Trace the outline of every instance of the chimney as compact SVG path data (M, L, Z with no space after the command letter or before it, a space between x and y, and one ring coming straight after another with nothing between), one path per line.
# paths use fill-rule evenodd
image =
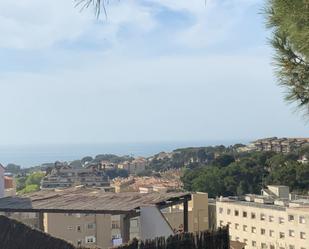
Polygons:
M5 186L4 175L5 169L0 163L0 198L6 197L5 196Z

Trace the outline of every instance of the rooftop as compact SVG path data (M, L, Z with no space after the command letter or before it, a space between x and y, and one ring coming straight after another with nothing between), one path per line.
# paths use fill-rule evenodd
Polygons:
M89 188L81 187L83 188L72 188L61 190L45 190L22 196L8 197L0 199L0 211L7 212L38 212L61 213L86 213L109 214L119 214L136 213L141 206L156 205L159 207L165 207L178 204L190 199L191 197L190 193L178 192L159 193L157 192L144 194L136 192L115 193L105 192L99 189Z

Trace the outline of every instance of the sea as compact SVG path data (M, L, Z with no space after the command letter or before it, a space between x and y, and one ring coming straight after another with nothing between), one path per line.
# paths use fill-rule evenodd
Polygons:
M86 156L90 156L94 157L99 154L104 154L129 155L134 157L141 156L147 157L163 151L169 152L179 148L194 147L208 146L223 145L228 146L237 143L242 143L246 144L249 140L227 140L223 141L217 140L219 141L206 141L164 142L125 143L113 143L91 144L56 144L48 145L44 144L40 145L20 145L0 146L0 163L5 166L10 163L13 163L19 165L24 168L40 165L44 163L52 163L56 161L70 161L80 159Z

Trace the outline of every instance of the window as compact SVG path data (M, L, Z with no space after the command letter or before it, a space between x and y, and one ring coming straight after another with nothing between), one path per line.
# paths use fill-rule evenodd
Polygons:
M266 249L267 247L266 243L261 243L261 247L262 249Z
M223 212L223 208L219 208L219 213L222 214Z
M300 232L300 238L302 239L306 239L306 233L304 232Z
M252 247L256 247L256 241L252 241Z
M133 227L138 227L138 220L137 219L133 219L132 221L131 219L130 226ZM220 221L220 226L223 226L223 221Z
M280 232L279 234L279 238L283 239L284 237L285 239L285 235L284 232Z
M243 239L244 243L248 244L246 243L248 243L248 239L244 239L244 241Z
M284 218L283 217L279 217L279 224L283 224L284 222Z
M224 224L224 223L221 219L219 223L220 225L221 228Z
M231 213L231 209L227 209L227 214L230 215Z
M270 247L270 249L275 249L275 246L271 244Z
M306 222L305 217L304 216L300 216L299 219L299 223L301 224L305 224Z
M289 230L289 236L291 237L295 237L295 233L294 230Z
M239 216L239 211L237 210L235 210L234 213L235 216Z
M288 218L289 221L294 221L294 216L293 215L289 215Z
M240 241L240 238L236 236L235 239L236 241Z
M289 245L289 249L295 249L295 246L293 245Z
M230 228L231 226L231 222L227 222L227 224Z
M95 243L96 241L96 240L95 236L86 236L85 239L86 243Z
M235 223L235 229L238 230L239 228L239 224L237 223Z
M272 237L274 237L274 231L272 230L269 231L269 236Z
M246 218L247 218L247 212L245 211L243 211L243 217Z
M77 231L80 232L81 232L81 226L79 224L76 228Z
M243 225L243 231L247 231L247 225Z
M256 214L255 213L251 213L251 219L255 219L256 218Z
M261 214L260 216L260 220L264 221L266 219L266 215L265 214Z
M252 227L251 230L252 233L256 233L256 227Z
M77 245L80 246L82 245L82 240L80 239L77 240Z
M261 235L265 235L266 234L266 230L262 228L261 231Z
M274 220L274 216L269 216L269 222L273 222Z
M95 224L93 223L89 223L87 226L88 229L94 229L95 228Z

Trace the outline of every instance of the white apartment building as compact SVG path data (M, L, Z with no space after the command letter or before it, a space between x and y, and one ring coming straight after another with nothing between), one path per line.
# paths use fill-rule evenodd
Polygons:
M270 186L267 191L263 191L264 195L259 196L255 195L248 195L244 198L221 198L216 202L217 226L222 226L229 225L231 240L243 242L247 244L246 249L309 249L309 202L305 200L291 201L281 196L286 196L286 191L287 187L283 186Z

